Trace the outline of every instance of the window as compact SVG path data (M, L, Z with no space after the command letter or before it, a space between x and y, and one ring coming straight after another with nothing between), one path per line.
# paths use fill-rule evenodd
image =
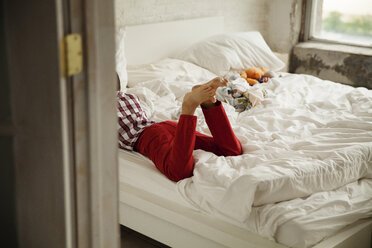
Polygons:
M311 0L307 2L306 11L305 38L309 40L318 40L366 46L372 46L372 0Z

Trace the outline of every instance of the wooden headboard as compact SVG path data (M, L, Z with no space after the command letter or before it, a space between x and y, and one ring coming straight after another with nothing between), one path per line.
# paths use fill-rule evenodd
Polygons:
M147 64L163 58L169 57L186 48L192 44L203 39L215 34L219 34L224 32L224 17L208 17L206 18L202 18L168 22L130 26L126 26L125 47L125 51L128 65Z

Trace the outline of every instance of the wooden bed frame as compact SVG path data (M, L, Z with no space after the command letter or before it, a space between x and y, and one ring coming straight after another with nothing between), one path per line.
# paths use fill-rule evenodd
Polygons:
M156 196L139 188L134 187L124 182L120 182L120 224L124 225L153 239L172 247L217 247L232 247L236 248L261 247L286 247L222 220L211 217L177 203ZM143 64L153 62L163 58L171 56L195 42L214 34L223 33L223 16L152 24L132 26L126 27L126 38L125 42L128 65ZM344 228L336 234L317 244L315 248L344 247L356 247L367 248L371 247L372 217L357 222ZM132 163L130 160L125 163Z

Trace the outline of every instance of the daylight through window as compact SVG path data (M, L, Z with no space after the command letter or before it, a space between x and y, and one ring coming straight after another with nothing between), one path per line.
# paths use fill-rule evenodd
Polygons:
M315 4L312 15L312 33L310 34L313 38L329 40L345 43L359 44L363 45L372 46L372 0L319 0L313 2Z

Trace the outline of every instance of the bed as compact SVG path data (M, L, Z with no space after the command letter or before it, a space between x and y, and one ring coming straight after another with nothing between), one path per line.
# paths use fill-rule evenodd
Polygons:
M279 72L281 62L276 60L258 32L250 32L247 40L254 48L247 52L252 60L247 63L265 64L278 73L266 83L253 86L258 90L265 90L267 97L253 108L238 113L230 103L222 103L238 138L242 143L244 155L236 157L221 157L199 150L194 151L195 165L194 176L175 183L169 180L158 171L149 159L135 152L119 150L120 192L120 224L124 225L171 247L319 247L371 247L372 213L372 91L364 88L356 88L308 76ZM206 50L220 43L221 36L225 41L222 16L198 19L124 27L119 27L118 36L117 69L121 84L121 89L138 96L145 111L155 121L178 120L183 95L194 85L208 80L216 76L227 75L242 66L231 59L224 63L211 63L213 53ZM201 110L197 109L198 131L209 134ZM224 59L246 54L242 53L235 56L224 55ZM247 36L239 33L236 39ZM240 50L239 45L232 46Z

